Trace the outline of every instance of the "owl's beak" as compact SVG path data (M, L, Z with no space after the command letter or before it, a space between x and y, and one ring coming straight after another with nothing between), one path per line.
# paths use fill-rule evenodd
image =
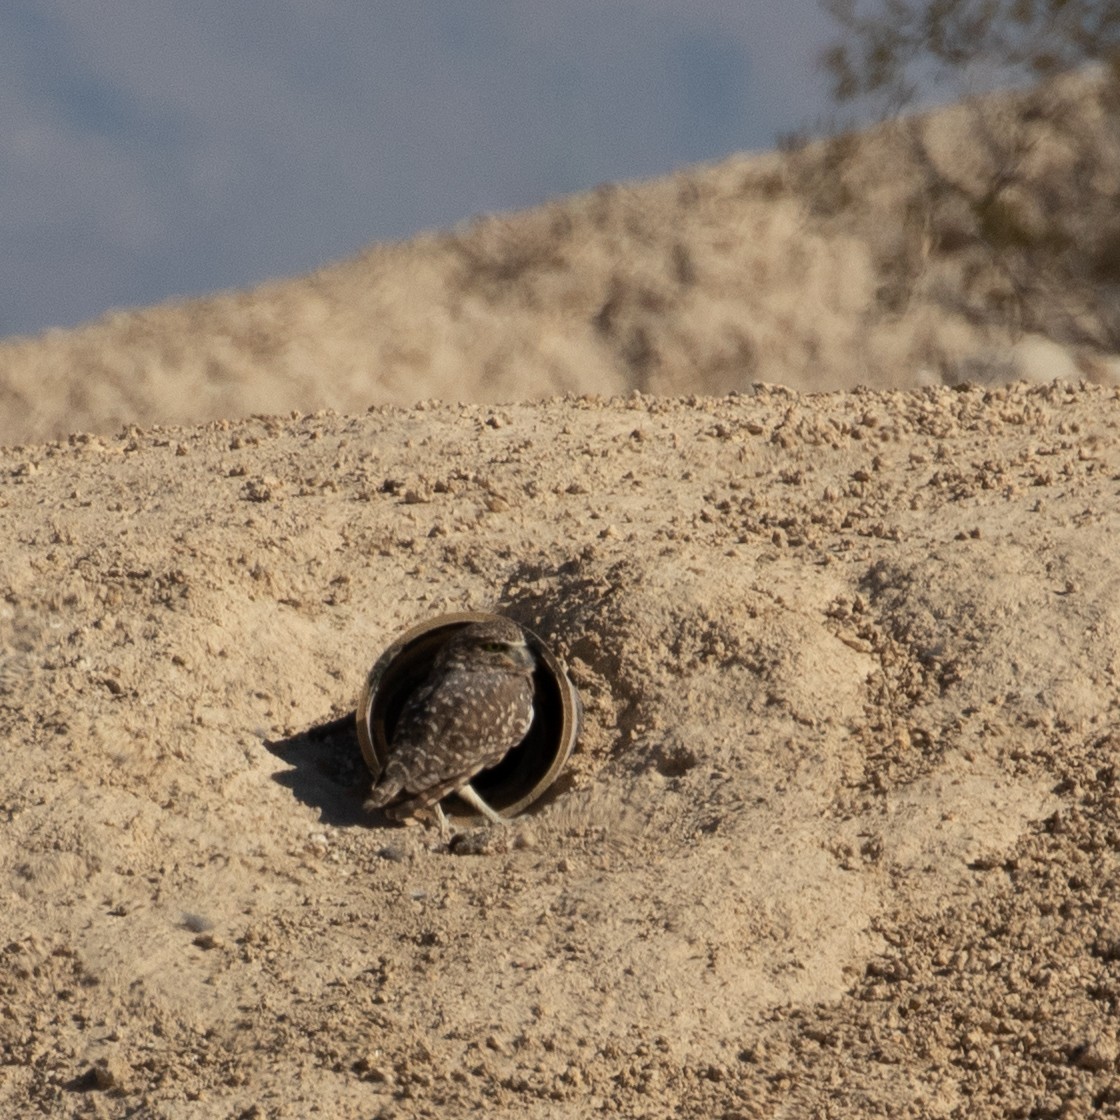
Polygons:
M532 671L536 669L536 658L526 644L510 646L505 653L512 667L519 671Z

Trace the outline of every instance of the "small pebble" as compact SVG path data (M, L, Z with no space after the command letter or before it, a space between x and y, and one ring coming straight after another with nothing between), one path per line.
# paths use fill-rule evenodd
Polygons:
M507 829L500 827L486 826L467 830L453 836L449 846L451 852L456 855L486 855L503 854L509 851L511 846L511 838Z
M393 843L382 847L377 853L379 857L388 861L397 863L406 862L414 858L414 853L406 845Z

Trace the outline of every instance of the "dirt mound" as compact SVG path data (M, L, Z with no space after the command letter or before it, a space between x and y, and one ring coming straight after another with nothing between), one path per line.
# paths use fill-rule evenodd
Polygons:
M1082 1115L1120 1101L1115 1015L1120 905L1112 856L1120 823L1114 724L1120 633L1115 551L1120 401L1111 390L1054 386L806 396L771 387L724 399L590 398L506 407L438 406L140 431L1 452L0 725L8 750L0 807L2 1111L55 1116L419 1116L484 1108L497 1115L814 1116ZM354 706L366 669L395 634L419 618L456 609L501 609L539 630L566 660L587 706L587 732L546 802L457 856L434 833L362 813L366 777L354 737L329 725Z

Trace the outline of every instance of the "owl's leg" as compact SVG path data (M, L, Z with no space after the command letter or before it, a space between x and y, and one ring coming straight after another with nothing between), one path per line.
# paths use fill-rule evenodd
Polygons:
M413 816L418 812L429 808L435 817L440 833L441 839L445 842L449 842L452 832L451 826L441 807L438 796L433 799L430 794L423 794L417 797L391 805L385 810L385 814L391 819L398 820Z
M445 843L449 843L451 838L452 830L449 822L438 800L432 804L439 829L441 840Z
M506 824L505 819L494 810L479 796L470 783L466 783L456 791L460 797L479 813L483 814L492 824Z

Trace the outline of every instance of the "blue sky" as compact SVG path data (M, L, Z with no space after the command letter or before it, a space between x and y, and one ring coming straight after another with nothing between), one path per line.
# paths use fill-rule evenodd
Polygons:
M777 134L811 124L830 109L814 57L833 30L814 0L613 0L77 0L4 0L0 22L0 336L75 324L115 307L145 304L293 275L353 254L371 243L447 226L478 213L526 207L606 181L656 176L693 162L772 145Z

